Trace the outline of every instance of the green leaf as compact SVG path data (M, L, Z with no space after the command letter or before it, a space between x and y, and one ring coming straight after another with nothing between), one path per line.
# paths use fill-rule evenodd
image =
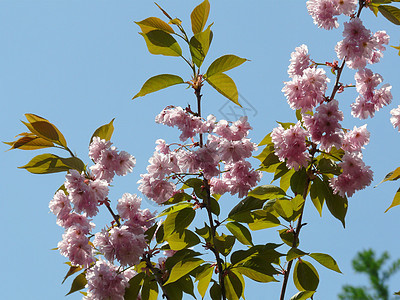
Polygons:
M289 222L293 220L293 218L292 217L294 212L292 204L290 200L282 199L278 199L273 206L276 212L283 218L287 221Z
M218 58L210 65L205 74L206 77L209 77L215 74L225 72L239 66L245 62L247 61L247 59L238 57L239 56L231 55L225 55L223 56Z
M18 168L23 168L32 173L37 174L46 174L60 172L68 171L72 169L78 170L80 172L84 171L85 167L84 163L80 159L76 157L64 158L51 154L42 154L35 157L27 164Z
M299 261L297 261L294 269L293 276L294 283L296 287L299 291L316 291L317 288L319 283L319 276L316 270L311 263L308 262L303 260Z
M297 238L296 243L297 244L293 245L294 239L294 232L290 231L286 230L288 229L283 229L278 231L281 238L284 243L291 247L295 246L296 248L299 244L299 238Z
M301 257L308 254L309 253L304 252L301 250L297 248L291 248L288 252L286 256L286 260L289 261L290 261L297 258Z
M108 141L111 139L114 129L113 122L115 119L113 118L110 123L103 125L96 129L92 136L90 140L90 144L93 140L93 138L97 136L98 137L107 141Z
M400 9L396 7L389 5L380 5L378 8L382 15L391 22L396 25L400 25Z
M215 198L212 197L209 199L210 203L210 207L211 211L214 215L219 216L220 212L220 206L218 202Z
M308 255L311 257L321 264L327 268L339 273L342 273L339 268L336 261L329 255L328 254L318 253L312 253Z
M264 200L260 200L254 197L249 196L239 202L230 212L228 216L230 218L235 215L240 213L247 212L253 210L262 208L265 201Z
M395 295L400 295L400 291L395 293L393 294Z
M35 134L40 137L57 144L63 147L67 146L66 140L62 134L57 128L57 127L44 118L33 114L24 114L29 123L23 122L31 132Z
M86 277L84 272L80 274L73 280L70 291L66 294L66 296L71 294L84 288L87 283Z
M211 299L214 300L221 300L222 298L221 288L218 284L215 280L212 286L209 291Z
M10 150L16 149L25 150L34 150L51 147L55 147L54 146L53 142L47 140L34 135L26 134L28 135L23 136L16 141L12 142L3 142L6 144L11 146Z
M150 243L151 242L158 227L158 225L156 222L155 224L146 230L144 234L147 242L149 245Z
M169 244L171 249L174 250L180 250L194 246L200 243L200 239L199 238L196 234L189 230L185 229L182 233L177 232L165 237L166 240Z
M304 191L306 187L305 184L306 184L308 175L307 176L305 168L302 168L294 173L291 178L290 183L291 191L292 189L293 193L303 195Z
M190 249L183 249L178 251L172 256L167 258L165 262L165 266L167 270L171 270L177 263L186 260L191 259L197 256L199 256L202 254L201 253L194 251Z
M388 181L394 181L399 179L400 177L400 167L397 168L393 171L388 173L385 177L380 183L382 183Z
M190 40L189 45L192 58L192 59L196 66L200 68L207 54L212 41L213 35L213 33L210 28L211 28L212 24L203 32L201 32L194 35Z
M199 273L196 277L196 281L198 281L197 289L202 298L203 299L210 283L211 281L212 276L214 268L209 264L205 264L204 267L203 271Z
M253 218L253 222L252 222L248 224L249 228L253 231L258 230L275 227L280 225L281 224L278 218L269 212L264 210L259 210L252 213Z
M385 213L390 209L393 207L400 205L400 188L399 188L396 193L393 200L391 205L385 210Z
M227 75L223 73L219 73L206 78L206 81L215 89L224 96L234 103L242 107L239 103L238 100L238 93L237 88L233 80Z
M179 203L185 201L193 199L191 198L193 197L187 194L182 191L181 191L177 193L176 193L168 200L162 203L163 205L167 205Z
M62 282L62 284L64 283L66 279L77 272L78 272L84 268L81 266L76 266L72 265L69 261L68 263L65 263L70 266L70 268L64 278Z
M310 190L310 196L315 208L316 208L322 218L322 208L325 201L325 199L323 191L325 188L324 184L321 179L320 180L318 177L313 180Z
M175 282L171 285L177 285L179 289L186 293L187 294L191 295L192 297L196 299L196 297L194 293L194 285L192 279L189 275L186 275Z
M193 220L196 214L192 207L184 207L184 208L178 211L172 213L168 215L165 221L163 222L164 226L164 231L166 236L174 232L181 232L189 226Z
M341 170L338 166L332 159L322 158L318 161L318 170L323 174L328 174L339 175L341 174Z
M129 280L129 288L128 286L125 290L124 299L127 300L137 300L141 287L142 282L145 276L145 272L141 272L137 274Z
M145 82L141 89L132 99L132 100L138 97L144 96L146 95L171 86L184 83L183 79L180 77L176 75L168 74L163 74L152 77Z
M241 281L237 275L231 271L228 271L228 272L224 278L225 287L226 291L226 295L228 300L237 300L242 296L244 287Z
M338 194L334 194L332 189L327 182L327 178L325 176L324 179L322 192L324 196L325 200L325 201L329 210L333 216L342 222L344 228L345 226L345 218L347 211L348 205L348 201L346 197L342 197Z
M186 275L199 266L204 262L202 259L197 258L193 258L191 259L182 261L177 263L172 269L168 280L165 284L166 285L170 283L174 282Z
M205 227L199 229L197 228L196 227L195 231L198 235L202 237L207 241L209 242L211 240L210 237L211 236L210 231L210 227L206 224L205 223Z
M193 34L197 34L203 30L206 24L208 17L210 9L210 4L208 0L205 0L193 10L190 17L191 17L191 21Z
M245 245L253 245L252 241L252 237L250 232L246 227L241 224L237 222L230 222L226 224L227 229L235 236L238 241Z
M144 300L157 300L158 294L158 286L156 280L155 282L154 276L152 276L153 278L149 277L145 277L144 280L141 293L141 299Z
M186 208L191 208L193 211L193 204L191 203L185 202L187 203L179 203L167 208L168 209L162 210L164 211L154 218L157 218L174 213Z
M155 17L150 17L138 22L134 22L138 25L139 25L143 33L147 33L154 30L161 30L172 34L175 32L174 31L167 23L160 19Z
M162 223L158 229L157 228L156 235L156 242L159 244L163 242L164 240L164 226Z
M315 291L300 291L290 298L290 300L304 300L309 299L314 295Z
M286 194L284 190L283 190L279 187L272 185L263 185L258 187L257 187L248 193L248 196L263 200L274 199L278 197L280 198L282 196L286 196Z
M182 52L181 48L175 38L170 35L164 31L160 30L154 30L147 33L139 33L144 38L149 51L152 54L158 55L173 56L181 56Z
M235 242L235 238L234 236L222 234L221 236L215 236L214 238L214 242L215 246L219 253L226 257L231 251Z

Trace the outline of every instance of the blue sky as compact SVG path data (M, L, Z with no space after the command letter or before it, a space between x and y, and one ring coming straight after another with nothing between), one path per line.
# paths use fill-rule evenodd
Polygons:
M147 78L157 74L166 73L177 74L188 80L191 74L185 63L177 58L150 55L134 21L139 21L151 16L164 17L152 1L56 0L0 0L0 55L1 141L10 141L17 134L25 130L19 120L24 120L24 113L34 113L44 117L57 125L67 139L70 148L88 164L88 142L94 130L115 117L115 130L112 141L118 148L129 152L137 158L137 166L132 174L115 180L110 197L116 201L125 192L136 193L139 174L144 173L148 159L154 150L154 141L161 137L170 142L178 140L178 132L154 123L154 117L167 105L194 105L194 96L191 90L178 86L131 101ZM315 26L307 12L305 1L220 1L212 1L209 21L213 22L214 40L204 65L208 66L217 57L231 53L252 60L228 73L236 82L239 92L247 103L249 120L254 129L250 137L257 143L276 126L276 121L295 121L294 113L287 104L281 90L288 77L286 73L291 51L302 43L307 44L312 58L320 62L335 60L334 46L341 38L341 29L327 32ZM5 152L5 144L0 154L2 200L0 204L0 216L3 226L1 286L1 294L4 299L63 299L69 288L70 281L61 286L61 281L67 270L66 259L50 249L56 247L63 231L55 223L55 217L49 212L48 203L64 179L64 174L46 175L34 175L16 168L25 164L40 152L16 151ZM350 262L357 251L371 247L379 253L388 250L394 259L399 257L398 220L400 207L383 214L398 187L398 183L387 183L376 188L370 187L350 198L346 229L325 210L321 219L313 207L307 203L304 219L308 224L301 232L301 249L305 251L330 253L337 261L344 275L318 267L321 279L316 299L334 300L344 283L365 284L363 277L352 272ZM399 153L400 134L391 127L389 111L399 104L400 90L398 73L400 60L396 50L388 48L381 63L371 66L372 71L381 73L385 83L392 83L393 103L379 112L373 120L361 121L350 117L349 106L356 97L355 91L349 90L337 97L346 117L343 126L349 128L367 123L371 134L371 143L364 152L366 163L372 166L376 185L388 172L400 165ZM219 119L235 108L220 95L208 87L204 87L203 114L213 113ZM182 19L184 27L190 32L189 13L200 1L159 0L159 4L173 16ZM373 31L385 29L392 38L390 45L399 45L400 29L381 17L377 18L365 9L361 15L365 25ZM278 299L280 284L258 284L247 281L246 299ZM279 242L277 233L272 229L256 234L261 242ZM227 211L234 206L238 198L228 198L221 200ZM346 83L354 82L354 71L346 69L343 78ZM110 218L102 213L96 221L99 230ZM400 281L398 276L391 281L392 291L400 289L395 283ZM143 206L154 210L158 207L144 199ZM271 179L266 173L262 183L269 183ZM81 299L80 294L74 294L67 299ZM296 293L291 284L288 295Z

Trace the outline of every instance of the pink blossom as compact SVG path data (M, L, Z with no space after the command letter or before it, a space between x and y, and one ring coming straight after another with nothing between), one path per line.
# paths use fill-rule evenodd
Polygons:
M354 126L353 130L347 131L344 135L342 148L347 152L360 152L365 145L369 143L370 134L367 129L366 130L367 125L362 125L364 126L358 127Z
M256 171L251 168L251 164L246 161L240 161L225 165L225 169L229 171L223 174L222 178L226 183L230 192L232 195L237 194L239 198L245 197L250 189L257 185L261 178L262 174L260 171Z
M100 139L100 138L96 136L97 137L93 137L93 139L89 147L89 157L96 163L99 159L101 155L102 151L110 148L112 144L110 141L106 141L105 139Z
M94 224L90 222L90 221L85 215L79 214L75 212L71 212L71 213L67 215L65 219L62 220L58 219L57 224L67 229L71 227L77 227L81 229L84 234L89 234L92 229L94 228Z
M49 204L50 211L55 215L57 216L57 219L61 221L61 222L66 220L66 219L70 213L72 208L70 202L68 198L65 194L63 190L58 190Z
M391 116L390 120L394 128L396 128L397 127L400 132L400 105L396 108L391 110L390 112Z
M308 50L307 46L303 44L303 45L300 46L295 48L295 51L291 53L291 55L290 64L288 69L288 73L291 78L296 75L302 75L304 70L310 66L311 62L310 58L308 54Z
M140 197L139 197L135 194L124 193L121 199L118 200L117 209L117 210L119 214L122 219L129 219L135 216L138 212L142 201Z
M124 151L120 151L118 155L115 164L115 168L114 170L117 176L124 176L128 173L131 173L136 163L136 161L135 157Z
M202 170L203 173L206 178L210 178L216 176L220 173L217 167L220 160L219 154L217 149L218 143L214 142L208 142L204 147L200 148L195 152L196 158L196 163L195 165L196 169Z
M339 25L335 16L339 14L336 4L334 0L309 0L306 4L309 13L312 17L316 25L323 28L328 30L333 28L337 28Z
M87 295L82 299L87 300L124 300L125 289L129 286L128 282L133 273L129 271L119 272L117 266L115 266L109 262L100 259L96 263L92 268L88 269L86 273L87 285ZM130 274L127 277L125 273Z
M288 82L285 82L285 85L282 91L284 93L291 108L296 110L300 108L303 112L312 110L316 106L320 103L324 101L324 97L327 86L327 82L329 82L324 70L320 68L308 68L303 71L303 75L294 75L292 80Z
M105 200L108 194L109 190L109 184L107 181L103 180L90 180L88 184L90 198L92 198L96 204Z
M144 195L160 204L166 201L171 198L176 189L176 185L171 182L165 180L152 178L149 174L142 175L141 174L142 179L137 182L140 184L138 188Z
M229 125L228 121L224 120L219 121L215 127L214 132L220 136L230 141L236 141L240 140L248 135L249 130L253 129L252 128L248 122L246 116L243 117L242 117L238 120L234 122L233 122L231 126Z
M229 187L226 181L222 179L216 177L212 177L209 183L210 184L210 188L211 194L217 194L222 195L229 191Z
M244 139L237 141L229 141L225 139L221 139L220 144L219 142L218 152L221 159L222 160L227 163L234 162L245 159L251 157L253 151L257 149L256 144L250 142L250 139Z
M156 150L163 154L168 154L170 151L169 147L166 143L165 140L161 139L159 139L156 141L157 147L156 145Z
M307 166L310 156L307 150L306 141L306 137L310 134L302 128L299 122L295 125L291 125L290 128L286 130L280 124L278 128L274 128L271 134L272 142L274 143L275 153L278 157L281 162L286 161L287 168L293 168L297 170L303 167Z

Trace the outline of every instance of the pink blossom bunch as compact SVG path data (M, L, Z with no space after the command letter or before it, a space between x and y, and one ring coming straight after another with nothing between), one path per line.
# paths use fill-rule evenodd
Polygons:
M316 106L324 101L325 92L327 87L327 83L330 81L325 74L324 70L320 68L309 67L309 68L304 69L302 75L294 75L291 81L285 82L285 86L283 87L282 91L285 95L289 104L292 109L297 110L299 109L303 112L307 111L311 111Z
M328 30L339 27L336 16L343 14L350 16L352 14L353 14L357 6L358 0L309 0L306 4L309 13L312 17L316 25L321 28L321 27Z
M306 130L302 128L300 122L298 123L285 130L281 125L273 130L271 134L272 141L274 144L275 152L281 162L286 161L287 168L294 168L296 171L302 167L306 167L310 159L310 155L307 151L306 138L310 135Z
M202 120L186 110L174 107L167 107L157 116L156 121L169 126L176 126L184 132L190 129L193 133L186 135L192 137L197 133L202 133L205 143L200 147L199 143L184 145L179 145L174 149L163 140L157 140L156 150L150 159L146 174L142 174L139 183L139 190L147 197L158 203L164 203L177 192L176 185L172 180L189 175L202 176L209 181L213 192L237 194L241 197L260 180L260 173L253 170L245 163L245 159L249 158L256 149L256 145L246 138L251 127L247 121L247 117L243 117L233 123L223 120L216 122L215 116L209 115L206 120ZM196 126L180 126L189 123L183 120L195 120ZM224 175L220 177L222 166L225 165ZM241 180L241 185L235 184Z
M98 137L94 137L89 147L89 156L96 164L90 167L92 174L96 179L102 179L108 182L112 181L115 174L121 176L125 176L128 172L132 172L133 168L136 164L136 160L133 156L128 153L124 151L118 152L111 142L105 140Z
M323 150L329 151L334 145L337 149L341 147L342 139L342 135L341 126L339 121L343 121L343 113L339 110L338 106L339 104L337 100L331 100L330 102L322 104L316 108L316 113L313 115L309 115L307 114L303 115L304 124L309 132L313 142L320 143L322 151Z
M391 116L390 120L394 128L396 128L397 127L400 132L400 105L396 108L391 110L390 112Z
M346 59L346 63L350 68L357 69L364 68L368 62L370 64L378 62L383 55L381 51L385 50L383 45L388 44L389 36L383 31L379 31L373 35L370 30L366 29L359 18L353 18L352 20L344 23L343 40L338 42L335 48L337 54L340 59Z
M355 191L363 189L372 183L373 172L371 171L369 166L366 166L362 159L362 153L356 152L354 153L347 153L343 156L342 160L339 164L343 171L339 176L330 179L330 185L335 193L337 193L343 197L347 195L349 197L353 195Z
M129 286L129 281L136 273L132 270L128 270L121 272L118 269L118 267L106 261L99 259L93 267L87 270L86 275L87 282L86 286L87 290L87 295L82 299L87 300L124 300L125 289Z
M373 117L376 111L379 111L383 107L387 105L391 102L392 98L391 90L391 86L387 84L383 85L380 89L375 89L383 80L382 76L377 73L373 73L370 69L366 68L364 69L360 69L355 75L356 83L356 87L359 94L355 102L351 104L352 110L352 115L361 119L365 119L369 117Z
M293 76L297 75L301 76L303 73L303 71L309 67L311 63L310 57L308 53L308 47L304 44L300 46L295 48L295 51L291 53L290 65L289 65L288 69L288 73L291 78L293 78Z
M366 129L367 125L362 125L364 126L358 127L354 126L353 130L350 130L344 134L343 140L342 143L342 149L346 151L347 152L361 152L365 145L369 144L370 135L369 131Z

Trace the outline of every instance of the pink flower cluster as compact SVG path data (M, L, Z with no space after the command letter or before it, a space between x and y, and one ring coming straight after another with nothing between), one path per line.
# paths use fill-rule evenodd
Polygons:
M90 145L89 150L89 156L96 164L90 167L92 174L96 179L102 179L111 182L115 174L121 176L125 176L128 172L132 172L134 165L135 167L136 160L133 156L128 153L124 151L118 152L116 148L112 144L110 141L107 141L98 137L94 137Z
M204 176L210 183L212 192L221 194L229 192L233 195L237 194L241 197L247 194L248 190L260 180L261 173L253 170L250 164L245 161L256 149L256 145L247 138L248 132L251 128L245 116L231 124L224 120L217 122L214 116L210 115L205 121L195 116L190 111L177 107L167 107L157 116L156 121L169 126L175 126L182 131L181 140L186 140L186 137L193 137L200 132L206 141L201 148L199 142L187 145L180 145L175 149L171 150L164 140L157 140L156 150L149 160L148 173L141 175L139 190L149 198L159 203L165 202L177 192L176 184L172 180L187 175ZM221 171L223 163L225 169Z
M391 110L390 112L391 116L390 120L394 128L396 128L397 127L400 132L400 105L396 108Z
M391 86L387 84L383 85L380 89L374 89L383 81L382 76L377 73L373 73L370 69L366 68L365 69L361 69L355 74L356 86L359 96L357 97L355 102L351 105L352 109L352 115L361 119L365 119L369 117L373 117L376 111L379 111L383 107L387 105L391 102L392 98L391 90Z
M107 230L105 229L100 232L96 233L93 243L96 248L103 254L106 259L112 262L116 259L122 266L131 266L137 264L147 245L144 234L145 232L153 223L151 219L155 217L148 209L142 210L140 209L141 199L136 195L126 193L118 201L117 209L120 216L126 222L120 227L113 227Z
M319 104L323 102L324 100L325 93L329 80L325 74L325 72L322 68L309 67L309 60L307 47L304 45L296 48L295 52L292 53L291 58L291 63L288 72L292 79L291 81L285 82L285 85L281 91L284 93L291 108L297 110L299 109L303 112L310 111Z
M337 54L340 59L346 59L346 63L350 68L357 69L364 68L367 63L371 64L379 62L380 59L383 55L382 51L386 50L383 44L387 45L389 41L389 37L385 31L379 31L372 35L371 31L365 28L362 22L359 18L353 18L352 20L344 23L343 40L338 42L335 48Z
M272 142L274 143L275 153L279 158L279 160L283 162L286 161L287 168L293 168L297 170L303 167L307 166L310 156L307 151L306 138L310 135L306 130L302 128L300 122L298 123L285 130L281 125L273 130L271 134Z
M134 271L129 269L122 272L114 265L106 261L100 259L96 262L94 266L87 270L86 276L87 282L86 286L87 290L87 295L82 299L87 300L124 300L125 289L129 286L129 280L137 274Z
M337 16L343 14L348 15L348 16L352 15L357 7L358 0L309 0L306 4L310 15L312 16L315 24L319 27L329 30L334 28L338 28Z

